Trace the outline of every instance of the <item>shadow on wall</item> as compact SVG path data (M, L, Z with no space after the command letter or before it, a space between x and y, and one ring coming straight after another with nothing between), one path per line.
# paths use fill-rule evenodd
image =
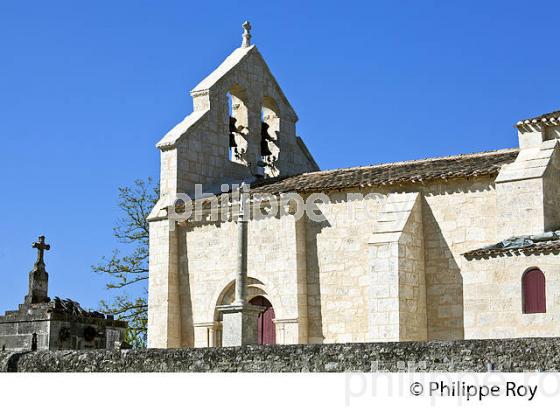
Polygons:
M181 346L186 347L194 346L194 331L192 311L192 303L189 272L188 265L188 254L186 237L187 231L185 228L178 227L178 251L180 255L179 260L179 294L181 322Z
M434 215L427 201L423 199L422 209L424 224L425 252L426 299L427 315L427 332L428 340L451 340L464 339L464 314L463 291L463 277L451 251L441 231Z
M306 218L306 241L307 279L308 337L308 343L313 344L319 344L323 343L325 338L323 330L321 299L321 294L320 271L318 256L317 241L318 236L324 228L332 227L330 223L316 206L313 211L318 215L321 214L325 219L319 223Z

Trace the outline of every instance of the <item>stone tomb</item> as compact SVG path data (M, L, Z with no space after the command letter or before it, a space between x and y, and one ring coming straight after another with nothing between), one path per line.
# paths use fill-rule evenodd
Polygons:
M19 305L17 310L5 312L0 318L0 347L2 351L68 350L99 349L108 349L123 345L127 322L115 320L112 316L84 310L78 303L68 299L64 300L56 297L52 300L48 297L48 274L45 269L44 256L44 251L49 250L50 246L46 244L44 236L40 236L38 241L32 245L38 252L38 256L33 268L29 275L29 291L23 303Z

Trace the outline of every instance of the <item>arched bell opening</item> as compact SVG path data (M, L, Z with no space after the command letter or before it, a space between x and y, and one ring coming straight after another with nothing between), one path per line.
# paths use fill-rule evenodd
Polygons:
M248 147L247 136L249 132L248 125L248 112L246 100L246 91L238 85L233 85L226 95L227 99L229 152L229 160L244 165L248 165L247 154Z
M280 130L280 123L279 110L275 100L271 97L265 96L262 101L261 114L261 143L260 150L262 174L263 176L274 177L279 175L279 171L276 165L280 152L278 139Z

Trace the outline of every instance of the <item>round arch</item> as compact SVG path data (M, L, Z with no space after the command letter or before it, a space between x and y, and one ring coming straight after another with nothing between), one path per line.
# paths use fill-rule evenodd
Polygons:
M209 320L219 321L220 316L215 307L227 304L232 302L234 298L235 284L235 280L230 278L226 278L218 285L214 294L211 299L208 307L209 311ZM266 297L274 307L276 314L276 316L281 317L282 309L282 305L275 295L274 288L271 284L266 284L255 276L248 276L247 281L247 300L259 295Z
M546 278L544 272L538 267L533 267L526 269L521 278L522 298L522 309L524 314L546 313Z

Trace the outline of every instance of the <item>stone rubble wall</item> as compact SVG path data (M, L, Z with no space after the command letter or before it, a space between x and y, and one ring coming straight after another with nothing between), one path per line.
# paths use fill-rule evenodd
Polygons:
M5 372L363 372L380 371L403 372L409 371L466 372L485 372L489 370L508 372L537 371L560 371L560 338L528 338L523 339L445 341L437 342L411 342L299 345L251 346L228 348L201 348L128 350L54 351L19 353L0 353L0 371Z

